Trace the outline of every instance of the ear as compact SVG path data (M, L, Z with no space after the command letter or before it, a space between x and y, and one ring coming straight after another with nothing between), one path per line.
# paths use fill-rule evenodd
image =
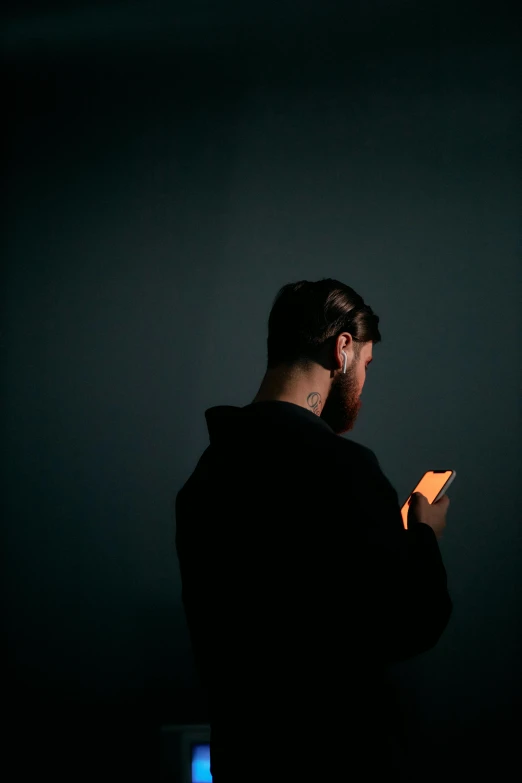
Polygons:
M336 352L337 366L342 369L344 361L344 357L346 354L347 368L351 365L354 357L354 343L351 334L347 332L343 332L337 337Z

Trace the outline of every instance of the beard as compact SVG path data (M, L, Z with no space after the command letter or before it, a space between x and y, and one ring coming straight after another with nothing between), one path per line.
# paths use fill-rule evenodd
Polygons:
M356 375L353 364L345 374L339 372L334 378L330 392L325 403L320 417L330 426L336 434L341 435L353 429L356 420L362 404L360 397Z

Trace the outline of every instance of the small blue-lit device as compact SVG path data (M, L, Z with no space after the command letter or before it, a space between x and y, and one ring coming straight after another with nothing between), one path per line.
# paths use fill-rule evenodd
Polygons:
M176 783L212 783L212 777L210 771L210 726L205 724L193 724L191 725L165 725L161 727L162 743L162 763L165 779L170 779Z
M191 783L212 783L212 776L210 770L210 744L207 743L203 744L198 743L192 745L191 774Z

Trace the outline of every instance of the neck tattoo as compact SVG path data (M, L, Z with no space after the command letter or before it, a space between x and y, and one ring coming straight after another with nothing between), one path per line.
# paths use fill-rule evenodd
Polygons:
M314 392L309 394L307 398L307 402L311 410L315 415L320 416L321 410L322 405L321 396L318 392Z

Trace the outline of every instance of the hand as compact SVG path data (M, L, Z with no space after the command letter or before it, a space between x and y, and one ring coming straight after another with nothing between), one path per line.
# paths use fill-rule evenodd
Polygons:
M446 526L446 515L450 501L446 494L441 497L437 502L430 504L425 496L418 492L412 495L410 500L408 512L408 529L410 526L410 521L425 524L432 528L438 540L441 538Z

